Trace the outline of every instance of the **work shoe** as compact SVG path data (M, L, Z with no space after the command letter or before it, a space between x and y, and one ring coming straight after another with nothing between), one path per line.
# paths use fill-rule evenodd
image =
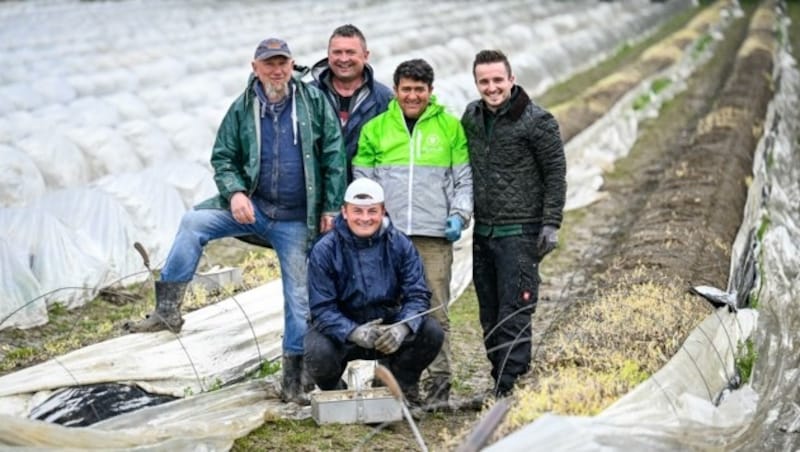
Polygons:
M400 386L407 404L410 409L422 407L424 404L420 396L418 384L406 387Z
M448 404L451 387L450 379L448 375L437 375L428 379L426 386L426 395L425 404L436 407Z
M181 330L184 321L181 315L180 309L188 283L189 282L177 282L155 281L155 293L156 307L152 312L146 315L145 319L137 322L126 322L122 328L131 333L152 332L167 330L177 333Z
M282 366L283 372L282 376L281 399L284 403L293 402L299 405L310 405L310 400L303 390L302 378L303 364L303 355L283 355L282 360Z

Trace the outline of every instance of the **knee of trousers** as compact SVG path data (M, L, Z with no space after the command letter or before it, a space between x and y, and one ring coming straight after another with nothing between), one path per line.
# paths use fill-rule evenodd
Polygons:
M304 340L304 362L307 372L316 379L339 378L343 370L341 363L342 347L338 345L331 339L323 334L312 328L307 331Z
M417 348L426 361L428 359L433 360L438 354L444 341L445 333L439 322L435 319L431 317L427 317L420 326L416 334L415 340L413 346Z

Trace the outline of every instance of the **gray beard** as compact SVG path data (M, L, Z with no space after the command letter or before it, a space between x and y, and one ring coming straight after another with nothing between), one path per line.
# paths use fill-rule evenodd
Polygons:
M269 100L273 102L278 101L284 98L288 95L288 82L278 86L276 86L268 82L262 84L264 89L264 93Z

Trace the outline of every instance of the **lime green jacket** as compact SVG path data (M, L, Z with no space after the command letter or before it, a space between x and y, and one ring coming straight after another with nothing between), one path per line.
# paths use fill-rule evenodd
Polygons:
M465 226L469 224L473 208L472 177L465 134L459 119L449 113L431 96L430 103L416 123L411 135L408 130L400 107L396 99L392 99L386 111L366 123L361 131L357 153L352 162L354 177L367 177L381 183L385 193L385 205L395 226L407 234L434 237L443 237L447 218L455 213L461 216Z

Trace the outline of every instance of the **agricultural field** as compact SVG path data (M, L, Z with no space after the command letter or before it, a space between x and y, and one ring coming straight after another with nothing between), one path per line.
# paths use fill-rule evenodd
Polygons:
M492 383L483 345L475 291L469 284L450 308L454 371L450 408L415 411L416 422L430 450L522 449L521 444L539 444L544 450L651 449L796 450L800 413L795 410L798 357L791 328L799 323L790 313L798 277L795 269L774 271L767 262L774 252L769 231L783 230L788 243L800 243L794 222L798 213L794 197L794 214L759 214L745 246L738 243L745 223L757 166L788 173L785 182L797 192L797 171L779 167L779 151L756 152L771 140L787 144L797 163L800 144L798 136L764 139L781 124L773 105L793 79L797 84L796 65L780 58L800 46L800 6L795 2L762 1L706 2L672 15L642 38L617 47L604 59L553 83L533 97L557 117L569 153L613 126L609 121L636 121L632 142L624 154L602 165L602 183L590 200L571 207L566 213L557 249L542 262L539 304L532 320L534 334L532 371L521 380L488 437L476 438L476 426L485 423L500 402L484 395ZM744 421L736 425L708 421L708 430L698 434L704 424L664 422L663 432L641 417L642 434L613 434L613 424L622 431L625 408L615 404L645 383L663 385L663 402L680 421L685 399L670 396L671 381L658 381L665 367L677 356L687 355L687 339L705 331L708 320L736 311L757 313L757 328L731 345L731 366L720 366L727 379L718 392L710 390L715 381L704 381L709 401L722 406L722 394L746 388L754 399L739 411ZM69 310L56 303L48 308L49 322L33 328L0 330L0 378L86 346L122 336L121 321L144 314L153 303L149 279L129 286L106 288L84 306ZM304 408L284 407L259 412L260 420L239 429L235 440L220 440L221 447L237 451L264 450L410 450L418 446L406 421L377 425L317 425ZM279 273L273 252L226 239L207 248L204 266L235 265L243 269L244 284L214 292L194 291L187 302L190 312L276 279ZM608 431L595 426L596 437L557 439L535 430L526 439L511 443L544 416L559 429L558 418L590 419L610 410L617 416ZM689 289L701 286L719 288L735 295L731 306L719 308ZM278 365L267 361L248 379L268 382L259 391L271 396ZM212 392L226 389L229 382L218 380L202 388ZM741 249L764 249L748 267L742 263L750 255ZM694 359L686 373L700 374L707 364ZM774 182L761 192L779 193ZM781 257L789 264L797 259L793 254ZM772 299L791 306L774 307Z

